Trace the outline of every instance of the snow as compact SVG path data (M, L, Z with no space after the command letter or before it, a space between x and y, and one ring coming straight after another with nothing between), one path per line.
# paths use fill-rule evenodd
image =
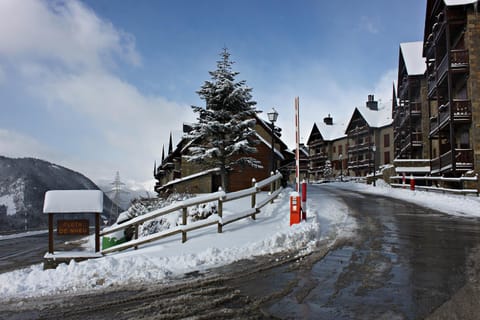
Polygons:
M346 137L346 131L347 125L344 123L338 123L334 122L332 125L328 125L323 122L316 123L324 141L331 141L345 137Z
M14 200L14 196L9 194L5 195L0 197L0 206L2 206L2 205L6 207L6 212L7 216L11 216L16 214L16 206Z
M416 173L430 173L430 166L423 166L421 167L396 167L395 170L398 173L411 173L409 172Z
M370 127L378 128L392 124L391 110L392 109L384 105L379 105L378 110L372 110L366 107L357 108L362 116L367 122Z
M90 212L99 213L103 212L103 192L99 190L51 190L46 192L43 213L84 213Z
M41 296L60 293L69 294L125 285L138 282L143 283L168 281L192 271L204 271L210 268L261 255L270 254L291 250L300 256L314 250L319 240L332 240L339 237L350 237L354 235L356 226L355 220L348 215L348 209L343 202L334 197L307 198L307 221L289 227L289 199L292 189L284 189L273 204L268 203L256 216L256 220L246 218L224 226L223 233L219 234L215 225L189 232L187 242L183 243L179 234L141 246L136 250L131 249L96 259L59 265L55 270L44 270L41 264L22 269L0 274L0 300ZM450 195L404 189L394 189L379 179L375 187L361 183L345 182L329 183L326 187L347 189L362 193L376 194L401 199L444 212L451 215L480 217L480 198L471 196ZM250 207L250 198L246 197L224 203L224 219L233 219ZM259 193L256 201L261 202L267 198L267 193ZM93 247L93 237L88 245ZM215 214L211 219L219 219Z
M448 6L465 5L472 4L478 2L478 0L444 0L445 4Z
M419 41L415 42L401 43L400 46L401 53L403 57L407 71L407 74L411 76L418 75L422 75L426 72L426 67L425 58L422 57L423 47L423 41Z

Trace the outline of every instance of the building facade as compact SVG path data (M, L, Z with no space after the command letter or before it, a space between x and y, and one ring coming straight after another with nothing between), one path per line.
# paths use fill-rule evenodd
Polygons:
M427 96L428 100L430 152L431 156L431 174L452 177L458 177L473 170L478 173L480 166L480 103L480 16L478 12L477 1L467 0L462 1L428 0L425 23L423 56L426 60Z
M394 88L392 109L393 117L394 143L394 157L397 159L430 159L428 129L429 115L427 111L428 105L426 94L427 85L425 75L426 66L425 60L422 56L423 43L419 41L400 44L397 86L398 102Z
M219 168L212 167L208 167L202 164L190 162L185 159L192 141L182 138L174 149L170 147L171 151L162 161L160 165L155 165L153 175L156 180L155 191L160 195L167 195L173 192L184 193L208 193L217 191L221 185L220 172ZM287 164L294 162L294 155L280 138L279 133L275 130L272 131L270 124L257 117L255 126L256 136L259 142L256 146L257 153L250 155L262 163L262 168L242 167L238 166L229 169L228 191L235 191L247 188L252 186L252 179L259 181L264 179L270 176L271 168L275 168L283 173L286 178L289 174ZM190 125L184 125L183 131L187 133L190 129ZM273 158L272 155L272 134L274 139Z
M356 108L347 124L334 122L330 115L324 119L323 123L314 124L307 142L310 156L309 177L311 181L324 179L328 166L332 167L334 176L344 175L357 176L364 176L371 174L381 166L386 164L390 164L393 159L394 151L391 109L386 107L379 108L378 104L373 95L369 95L365 106Z

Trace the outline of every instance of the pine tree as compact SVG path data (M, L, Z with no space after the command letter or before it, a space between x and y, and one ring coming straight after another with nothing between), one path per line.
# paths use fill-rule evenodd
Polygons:
M255 135L256 113L260 113L255 108L256 102L252 101L251 88L247 87L245 81L236 81L235 77L240 73L232 70L232 66L234 62L230 61L230 54L226 48L220 54L221 58L217 63L217 70L208 72L211 76L211 81L206 81L197 93L205 103L205 107L192 106L193 111L198 114L198 123L193 124L192 129L186 136L187 140L192 138L193 142L186 157L187 161L193 161L201 163L210 168L215 167L220 169L222 187L226 190L228 183L228 172L234 165L244 165L259 168L263 167L259 161L250 156L257 152L255 145L259 143Z

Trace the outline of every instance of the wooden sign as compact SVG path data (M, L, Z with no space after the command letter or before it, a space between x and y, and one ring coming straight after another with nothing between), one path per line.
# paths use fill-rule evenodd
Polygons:
M57 225L57 234L60 235L89 235L89 220L87 219L83 219L79 220L58 220Z

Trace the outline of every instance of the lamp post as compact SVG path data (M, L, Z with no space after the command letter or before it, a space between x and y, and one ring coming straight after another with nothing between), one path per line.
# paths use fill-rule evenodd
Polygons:
M340 154L339 157L340 163L341 173L340 177L342 182L343 182L343 164L342 157L343 159L343 154Z
M271 133L272 137L271 152L271 172L274 172L275 170L275 166L274 147L274 124L276 121L278 117L278 113L273 107L271 111L267 113L269 121L271 122Z
M373 156L373 185L375 188L376 184L376 146L374 145L372 146Z

